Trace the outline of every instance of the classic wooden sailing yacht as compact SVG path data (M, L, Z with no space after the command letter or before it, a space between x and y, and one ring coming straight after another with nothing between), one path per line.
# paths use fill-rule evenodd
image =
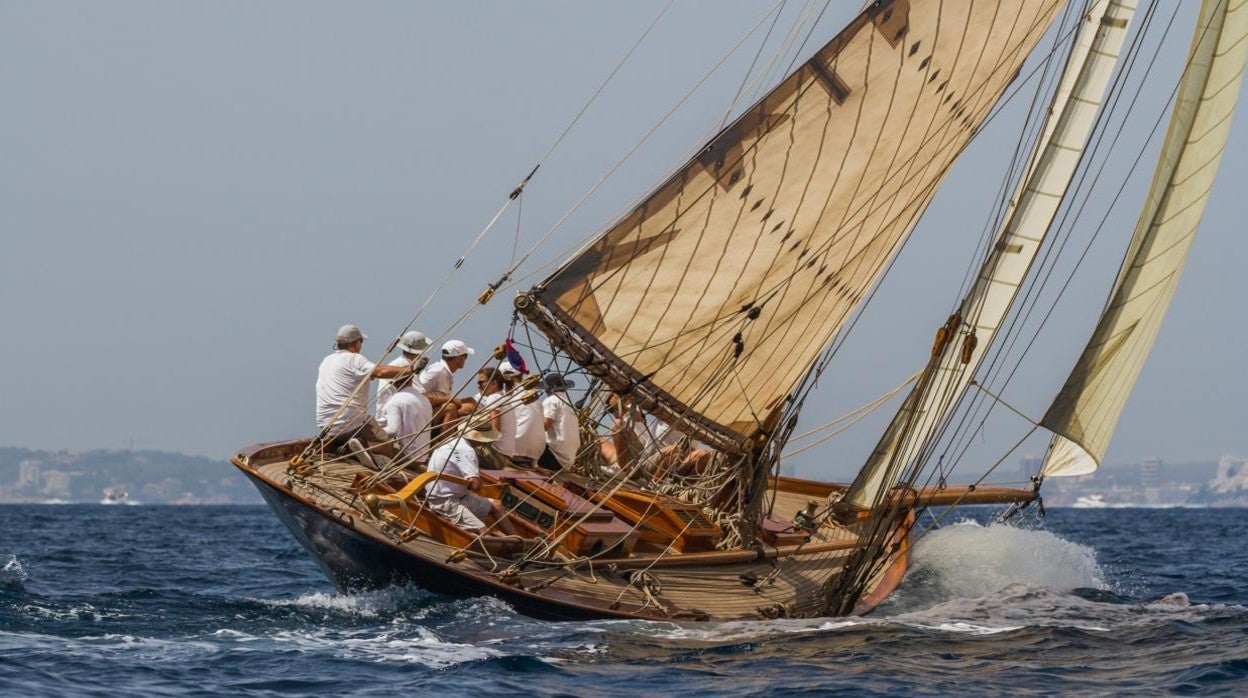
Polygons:
M590 387L576 400L584 446L574 466L553 473L504 467L483 471L484 493L500 501L520 537L466 531L424 505L428 484L456 479L361 453L329 452L322 437L249 447L233 458L339 589L352 590L408 582L448 594L495 595L534 615L556 618L624 617L703 620L866 613L888 596L904 575L917 514L930 507L1033 502L1045 477L1088 472L1099 463L1173 292L1222 154L1248 51L1248 1L1204 0L1151 189L1105 311L1075 369L1038 425L1055 435L1033 488L946 485L937 445L953 429L986 356L1002 335L1070 192L1086 146L1107 122L1102 105L1122 87L1113 77L1136 8L1127 0L958 2L878 0L618 221L542 281L516 295L510 338L541 337L521 347L546 365L581 373ZM993 235L979 255L979 272L936 334L929 361L914 377L900 409L852 483L829 484L777 476L804 402L869 293L880 280L953 163L1018 76L1025 60L1055 20L1062 25L1066 59ZM658 420L686 435L680 446L660 452L655 439L616 437L618 461L606 462L600 444L621 431L641 435ZM512 409L535 400L533 377L508 395ZM510 268L478 300L487 304L516 270ZM678 465L694 448L706 451L698 468Z

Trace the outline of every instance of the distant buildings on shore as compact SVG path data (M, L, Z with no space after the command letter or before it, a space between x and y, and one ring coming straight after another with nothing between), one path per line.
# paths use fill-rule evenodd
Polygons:
M259 503L258 493L228 462L183 454L152 451L104 450L81 453L40 451L14 448L0 448L0 503L13 503L206 504Z
M1047 478L1042 492L1046 505L1096 508L1137 507L1248 507L1248 459L1227 455L1214 462L1168 464L1157 458L1147 458L1135 464L1103 467L1094 473L1084 476ZM1027 478L1038 472L1042 459L1030 454L1019 460L1020 475Z

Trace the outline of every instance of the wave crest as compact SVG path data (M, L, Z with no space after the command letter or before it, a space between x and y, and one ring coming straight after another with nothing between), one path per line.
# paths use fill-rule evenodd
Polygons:
M28 575L21 563L14 554L9 561L2 567L0 567L0 588L21 588L28 578Z
M1045 530L1020 528L999 524L982 525L972 521L964 521L927 533L915 546L907 578L899 590L897 600L910 608L952 600L987 597L1015 585L1061 591L1077 589L1108 589L1106 577L1092 548L1067 540Z

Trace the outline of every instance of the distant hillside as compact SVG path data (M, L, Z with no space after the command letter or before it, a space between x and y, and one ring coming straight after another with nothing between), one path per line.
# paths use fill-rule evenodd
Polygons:
M227 461L162 451L100 450L77 453L62 451L57 452L12 448L0 448L0 503L62 501L91 503L100 502L109 491L112 498L148 504L198 504L257 503L261 501L255 488Z

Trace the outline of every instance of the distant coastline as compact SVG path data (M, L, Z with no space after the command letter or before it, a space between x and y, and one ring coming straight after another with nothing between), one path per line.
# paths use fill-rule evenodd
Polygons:
M96 450L77 452L0 447L0 504L83 504L140 505L262 504L258 491L228 461L159 450ZM1248 507L1248 460L1226 455L1219 460L1176 464L1149 459L1139 464L1107 466L1092 475L1074 478L1049 478L1042 492L1047 507L1107 508ZM1038 458L1030 456L1021 459L1019 476L1025 478L1038 469Z
M228 461L155 450L96 450L81 452L36 450L9 447L0 449L0 504L22 503L135 505L258 504L262 501L253 486Z

